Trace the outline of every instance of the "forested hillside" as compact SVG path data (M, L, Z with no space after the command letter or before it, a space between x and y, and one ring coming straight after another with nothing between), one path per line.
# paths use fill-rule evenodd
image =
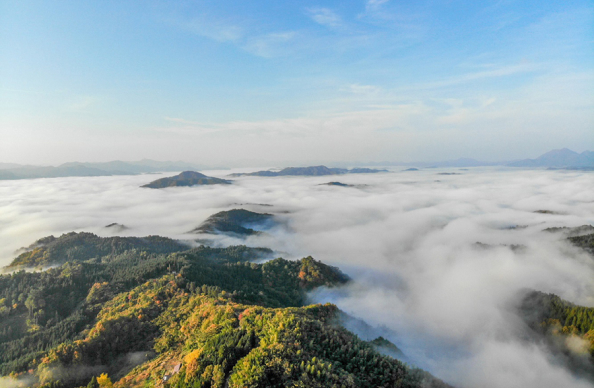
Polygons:
M279 258L259 264L252 262L273 256L269 249L240 246L221 248L198 247L190 249L176 241L155 236L147 238L102 238L86 233L70 233L57 238L51 237L40 240L16 258L11 267L58 265L45 271L29 272L21 271L0 276L0 373L23 384L48 387L108 386L112 381L116 386L235 387L396 387L447 386L425 372L409 368L395 359L379 354L373 344L362 341L339 325L339 310L333 305L306 306L306 292L320 286L335 287L347 282L348 278L338 270L308 257L295 262Z
M221 233L236 236L248 236L262 233L254 228L261 230L270 228L276 224L273 214L252 212L244 209L233 209L228 211L222 211L212 215L198 227L191 231L193 233L209 233L214 234Z
M118 255L130 250L135 250L156 253L169 253L187 250L188 246L175 240L159 236L149 236L141 238L135 237L119 237L103 238L91 233L79 233L71 232L58 237L50 236L38 240L12 261L8 268L31 268L39 266L45 267L70 261L79 262L95 258Z
M546 345L550 350L553 357L575 373L589 379L594 379L594 308L576 305L564 300L553 294L531 291L526 294L522 300L520 307L520 314L535 335L536 340Z
M534 338L548 347L553 357L560 363L564 365L577 374L586 377L590 380L594 380L594 308L576 305L560 298L556 295L530 290L523 296L519 305L519 311L520 315L531 330ZM594 255L594 234L571 236L572 234L591 230L590 224L575 228L549 228L546 232L563 232L570 235L567 239L570 243Z
M594 234L590 234L586 235L572 237L569 237L569 239L573 244L582 248L588 252L594 255Z

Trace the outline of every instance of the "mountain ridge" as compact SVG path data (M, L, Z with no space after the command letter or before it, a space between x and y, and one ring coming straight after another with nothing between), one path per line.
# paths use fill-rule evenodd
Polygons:
M11 163L0 163L0 180L32 179L43 178L76 177L101 176L126 175L133 175L149 173L190 170L199 167L190 163L180 162L163 162L146 159L139 161L127 162L118 160L106 162L91 163L85 162L69 162L61 164L57 166L45 166L23 165Z
M566 148L561 149L555 149L547 152L534 159L526 159L509 163L506 165L512 167L543 167L560 168L583 167L594 167L594 152L586 151L578 153Z
M7 376L1 383L41 388L113 387L212 387L327 387L370 388L384 386L408 388L449 388L446 384L424 371L410 367L391 357L380 354L375 348L396 348L387 341L366 342L338 324L342 312L333 304L307 305L307 292L319 287L338 287L352 281L338 269L309 257L298 260L273 259L262 263L257 261L270 250L240 246L221 248L200 247L169 253L158 243L139 249L133 244L112 250L114 238L102 238L88 234L69 233L62 236L39 239L28 248L33 250L61 242L62 249L49 256L62 256L59 252L73 252L66 262L42 272L21 271L8 275L0 275L0 374Z
M125 161L117 160L106 162L69 162L56 166L46 166L24 165L13 163L0 163L0 180L97 176L130 175L161 172L205 169L192 163L177 161L173 162L167 161L162 162L148 159L143 159L139 161ZM533 159L525 159L510 161L489 162L463 157L457 159L435 162L426 162L422 161L412 162L385 161L379 162L361 162L356 164L368 166L405 166L427 168L502 166L529 168L543 168L589 170L594 169L594 152L585 150L581 154L566 148L551 150ZM246 176L312 176L335 175L350 173L372 173L388 171L361 167L349 169L320 165L305 167L287 167L279 171L267 170L257 171L250 173L236 173L228 175L233 177Z
M266 177L289 176L320 176L364 173L373 173L388 172L387 170L383 170L366 168L354 168L350 169L340 168L329 168L323 165L317 165L319 166L297 167L286 167L279 171L266 170L249 173L236 173L228 175L233 177L248 176L261 176Z

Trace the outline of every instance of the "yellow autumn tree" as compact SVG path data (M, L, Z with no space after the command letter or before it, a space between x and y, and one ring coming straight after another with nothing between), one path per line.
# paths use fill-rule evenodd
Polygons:
M106 373L104 373L97 377L97 382L101 388L111 388L113 387L113 383L112 382Z

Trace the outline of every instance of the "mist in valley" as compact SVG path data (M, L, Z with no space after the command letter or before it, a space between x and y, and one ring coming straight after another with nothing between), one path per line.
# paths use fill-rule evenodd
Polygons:
M104 236L135 236L160 235L185 240L192 246L206 240L217 246L241 244L273 248L278 256L295 260L308 255L339 268L354 280L346 286L338 289L319 289L310 295L311 302L332 302L349 315L362 320L386 334L403 351L408 361L459 387L507 387L511 386L586 387L592 384L573 376L541 345L527 339L526 328L514 309L527 288L555 294L578 305L594 306L594 259L566 242L563 234L542 231L549 227L594 225L594 183L590 173L559 171L520 171L506 168L432 169L405 172L397 167L386 173L325 177L235 177L233 184L151 190L139 186L172 173L130 176L44 179L0 182L0 242L0 264L7 265L19 249L47 236L82 230ZM278 225L262 234L241 239L228 236L197 235L189 233L213 213L238 208L275 215ZM239 170L203 171L207 175L223 178ZM337 179L353 187L328 186L323 184ZM106 228L114 222L126 228ZM439 175L443 172L455 172L461 175Z

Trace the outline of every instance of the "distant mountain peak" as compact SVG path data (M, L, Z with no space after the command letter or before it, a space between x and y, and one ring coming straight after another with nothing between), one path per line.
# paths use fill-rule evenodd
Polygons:
M178 178L184 179L203 178L207 176L203 174L198 172L192 171L184 171L177 175Z
M578 153L571 150L567 148L564 148L560 149L554 149L545 153L536 159L540 159L553 156L557 157L562 156L575 156L579 155Z
M207 176L201 173L193 171L185 171L175 176L158 179L140 187L152 188L156 189L168 187L184 186L186 187L200 185L227 184L231 184L231 181Z
M594 152L585 151L580 154L567 148L563 148L559 149L554 149L545 153L534 159L526 159L510 163L508 166L515 167L545 167L560 168L583 167L594 167Z

